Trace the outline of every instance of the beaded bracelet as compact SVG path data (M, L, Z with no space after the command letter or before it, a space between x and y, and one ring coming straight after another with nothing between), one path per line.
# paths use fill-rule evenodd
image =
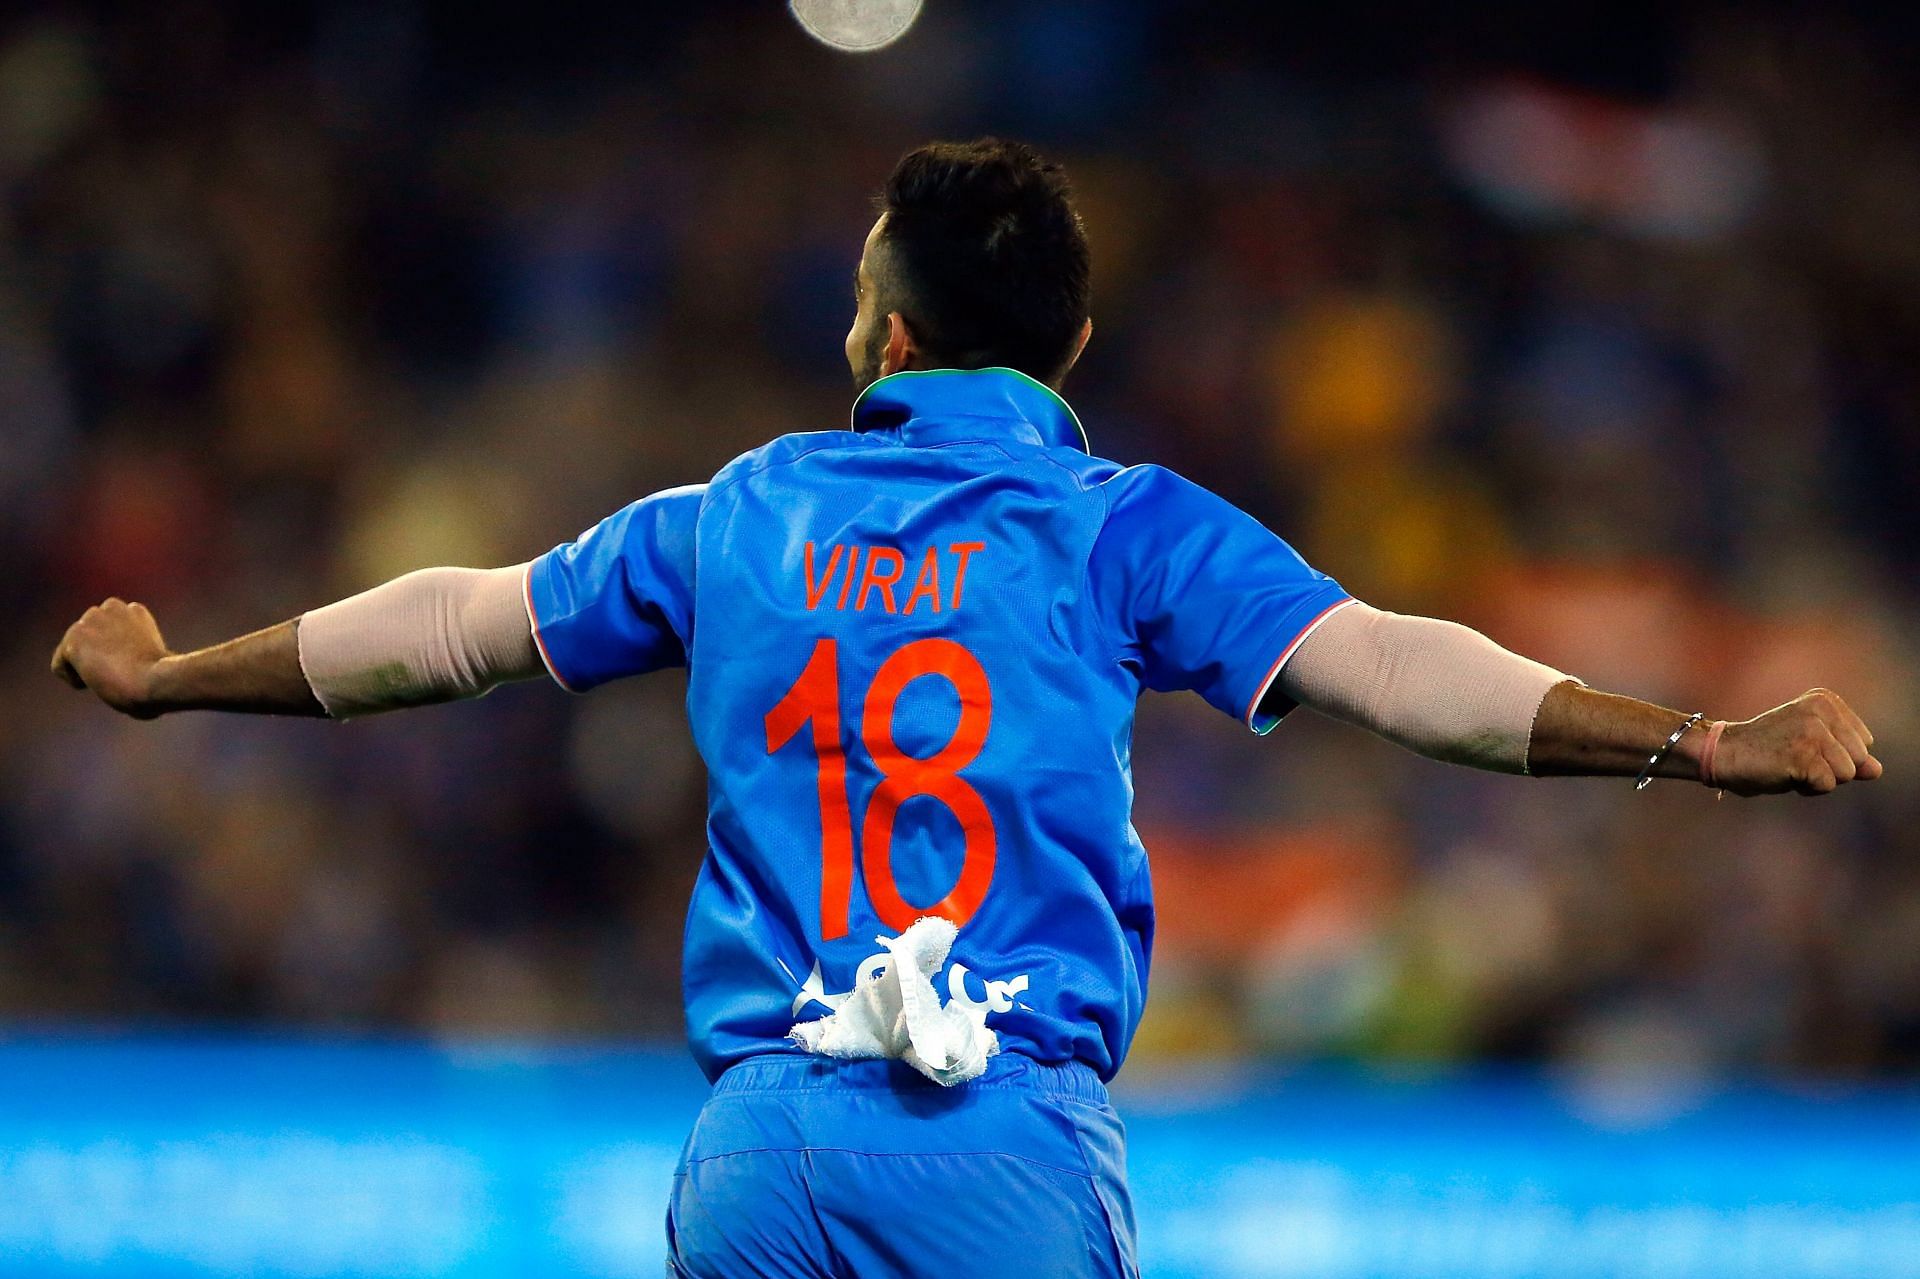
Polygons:
M1681 724L1651 756L1635 781L1634 789L1638 791L1646 788L1653 778L1654 771L1677 744L1688 730L1700 723L1704 718L1704 712L1694 712Z

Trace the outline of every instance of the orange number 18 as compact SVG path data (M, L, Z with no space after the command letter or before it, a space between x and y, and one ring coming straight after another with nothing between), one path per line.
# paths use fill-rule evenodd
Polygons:
M993 820L977 790L957 774L981 753L993 714L991 690L984 670L970 651L949 639L929 638L905 644L883 663L865 694L861 741L883 777L868 803L862 826L863 870L869 899L882 922L898 933L922 915L937 915L963 926L982 903L993 874L997 841ZM848 933L854 854L846 759L842 741L836 640L819 639L803 672L764 720L769 755L781 749L809 722L817 761L816 783L822 831L821 927L824 941ZM954 814L964 834L964 857L956 884L944 898L930 906L916 907L902 899L891 870L891 847L895 820L902 803L921 794L939 800ZM894 738L892 721L896 703L908 683L924 675L939 675L952 684L959 696L961 713L953 735L939 751L925 758L905 754Z

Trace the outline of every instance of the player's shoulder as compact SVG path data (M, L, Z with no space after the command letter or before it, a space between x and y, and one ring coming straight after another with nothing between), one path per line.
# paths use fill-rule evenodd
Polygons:
M634 500L602 521L601 528L623 535L643 532L656 540L671 539L677 532L690 528L696 521L709 489L708 483L693 483L654 491Z
M796 463L813 453L862 447L869 441L857 433L843 429L794 432L781 435L734 458L715 473L708 486L711 492L720 492L769 469Z
M1129 520L1190 519L1229 508L1230 504L1210 490L1163 465L1152 463L1126 465L1090 458L1099 466L1088 476L1100 489L1106 501L1109 520Z
M1088 490L1102 489L1121 473L1131 468L1124 464L1089 453L1074 446L1035 446L1033 451L1072 476L1079 487Z
M1136 567L1161 563L1175 545L1217 546L1257 535L1264 539L1274 536L1258 518L1206 487L1167 467L1156 463L1111 468L1099 486L1104 502L1104 519L1092 553L1095 566L1113 564Z

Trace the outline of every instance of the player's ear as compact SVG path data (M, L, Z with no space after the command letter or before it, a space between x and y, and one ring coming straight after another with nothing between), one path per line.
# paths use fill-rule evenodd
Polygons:
M887 315L888 335L881 362L880 375L885 376L904 370L922 367L918 346L910 328L902 315L896 311Z
M1084 321L1071 353L1061 370L1058 380L1063 381L1066 375L1076 364L1090 339L1093 328L1093 323L1090 317Z

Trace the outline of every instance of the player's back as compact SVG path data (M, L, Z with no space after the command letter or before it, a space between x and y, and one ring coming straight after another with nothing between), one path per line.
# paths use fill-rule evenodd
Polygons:
M718 473L700 500L694 566L689 717L711 777L709 850L689 916L685 961L688 1022L696 1054L712 1076L748 1055L797 1050L785 1037L795 1021L824 1016L884 960L876 937L897 935L925 914L960 926L950 963L933 981L938 995L982 1008L1003 1049L1046 1062L1080 1060L1107 1078L1117 1069L1143 1008L1153 920L1145 854L1131 826L1130 739L1134 706L1143 688L1190 688L1248 721L1286 646L1344 593L1248 516L1160 467L1124 467L1089 456L1079 420L1052 390L1007 369L896 374L871 386L854 408L853 430L782 437Z
M1139 845L1129 825L1128 733L1138 683L1123 670L1089 599L1088 563L1107 511L1100 484L1120 469L1088 457L1065 403L1016 375L925 373L886 379L855 406L856 430L785 437L738 460L710 483L700 514L689 713L713 782L709 853L690 917L686 962L689 1022L709 1071L752 1053L783 1049L795 1018L823 1016L854 985L880 934L897 935L923 915L938 914L961 926L951 965L935 982L939 995L983 1005L1004 1046L1050 1062L1077 1057L1110 1071L1137 1019L1151 919Z

